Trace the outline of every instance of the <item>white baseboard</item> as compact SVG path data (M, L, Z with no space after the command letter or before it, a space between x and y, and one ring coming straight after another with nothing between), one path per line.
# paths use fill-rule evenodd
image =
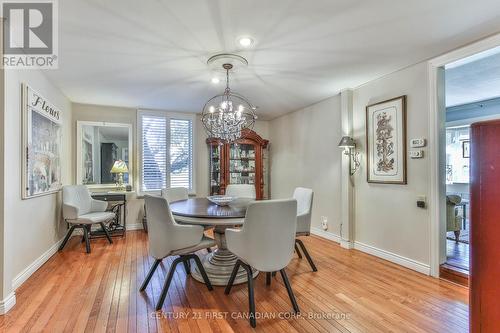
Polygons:
M127 231L136 230L142 230L143 228L143 224L141 223L136 223L132 224L128 224L126 225L126 229Z
M354 243L352 241L348 241L348 240L341 239L340 244L340 246L346 249L353 249L354 247Z
M383 259L416 271L426 275L430 275L430 266L406 257L384 250L375 247L370 245L355 241L355 243L344 240L342 240L340 236L313 226L311 229L311 233L317 236L339 243L343 248L350 249L355 249Z
M334 241L335 242L340 243L341 239L340 236L337 235L331 232L326 231L316 227L311 227L311 234L330 240Z
M430 266L428 265L403 256L384 250L375 247L370 245L355 241L354 244L354 248L358 250L369 254L386 260L402 266L416 271L426 275L430 275Z
M15 292L13 291L4 299L0 301L0 315L6 314L16 303L16 299Z
M14 291L21 286L28 278L48 260L53 255L57 252L59 247L63 240L64 239L60 239L38 258L24 269L24 270L15 277L12 282L12 287Z

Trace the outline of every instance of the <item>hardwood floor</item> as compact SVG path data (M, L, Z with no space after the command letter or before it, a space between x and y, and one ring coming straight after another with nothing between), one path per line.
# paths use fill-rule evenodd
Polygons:
M458 242L458 243L453 240L447 239L447 258L446 263L449 265L460 268L460 269L468 271L469 269L469 244Z
M154 313L154 305L159 295L171 259L166 260L158 269L145 293L138 292L139 286L153 261L147 254L147 235L142 231L131 231L126 238L115 238L112 245L103 239L92 241L92 253L88 256L79 238L71 239L64 251L56 254L16 291L17 303L8 314L0 317L0 331L5 332L158 332L253 332L244 315L248 310L246 285L235 286L229 296L224 295L224 287L215 287L211 293L204 286L185 274L181 264L178 268L162 312ZM294 258L286 269L301 311L301 318L289 318L292 308L279 274L273 279L270 287L265 286L265 274L259 274L255 283L256 310L264 318L257 318L257 332L466 332L468 328L468 289L444 281L431 278L355 250L346 250L332 242L312 236L303 239L318 267L319 272L313 273L305 259ZM269 316L283 316L287 319L274 319Z

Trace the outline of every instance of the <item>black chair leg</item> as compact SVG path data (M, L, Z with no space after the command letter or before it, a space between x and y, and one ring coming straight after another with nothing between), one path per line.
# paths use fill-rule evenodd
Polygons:
M176 267L179 262L183 261L184 258L180 257L177 257L173 262L170 268L161 293L160 297L156 306L156 311L160 310L162 307L168 291L170 285L174 275Z
M206 248L206 249L208 253L212 253L212 249L210 248Z
M200 259L199 258L196 254L192 254L194 255L190 256L195 262L199 270L208 289L208 290L212 291L213 289L212 285L206 273L205 269L202 264Z
M299 258L302 259L302 255L296 243L295 246L295 251Z
M297 313L300 312L299 308L294 295L286 273L285 270L286 269L281 269L280 271L283 281L285 285L291 302L294 310L296 314Z
M91 251L90 245L89 232L86 226L84 226L83 229L85 242L86 244L86 252L89 254Z
M225 290L225 294L229 294L233 285L235 279L238 271L241 264L241 260L240 262L239 258L236 262L229 280L227 285L226 286Z
M298 243L303 252L306 257L306 258L309 263L309 264L314 272L318 271L313 261L303 243L300 239L296 239L296 243Z
M111 237L104 223L102 222L101 221L100 225L104 232L110 244L114 243L113 242Z
M65 237L58 250L59 251L60 251L64 248L67 243L73 232L76 227L75 225L72 225L68 231Z
M157 258L151 267L148 273L139 290L141 291L141 292L145 290L153 275L158 266L162 260Z
M266 272L266 284L267 286L271 285L271 272Z
M245 264L242 264L247 273L248 296L249 298L249 319L251 327L255 328L256 326L255 308L254 291L253 278L252 269L249 265Z
M272 277L275 277L276 275L276 271L274 271L271 273Z
M189 275L191 273L191 269L189 259L187 259L183 261L184 267L187 275Z

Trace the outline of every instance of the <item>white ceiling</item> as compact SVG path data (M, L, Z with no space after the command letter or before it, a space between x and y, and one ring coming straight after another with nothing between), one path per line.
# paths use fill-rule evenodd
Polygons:
M269 119L303 107L333 95L343 88L354 87L404 67L438 55L500 30L500 0L379 0L375 1L357 0L294 0L253 1L235 0L152 0L146 1L126 0L59 1L60 31L60 65L58 70L46 71L49 77L73 102L198 112L208 98L222 91L223 84L214 85L209 82L212 75L206 64L207 57L220 52L236 52L246 57L250 64L246 70L237 72L232 80L232 88L247 97L259 107L258 113L261 119ZM242 35L251 35L257 42L251 51L237 50L236 39Z
M447 67L445 73L446 87L446 106L455 106L500 97L500 47L496 48L460 61Z

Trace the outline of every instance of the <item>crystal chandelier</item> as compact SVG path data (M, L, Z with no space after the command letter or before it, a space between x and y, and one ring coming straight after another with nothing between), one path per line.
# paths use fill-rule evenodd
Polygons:
M223 93L215 96L207 101L203 108L202 115L202 122L207 132L210 137L217 138L225 142L232 142L238 140L241 136L242 130L247 129L252 129L257 118L255 111L256 107L254 106L243 96L231 91L229 84L229 71L234 67L229 62L222 65L226 73L226 87Z

